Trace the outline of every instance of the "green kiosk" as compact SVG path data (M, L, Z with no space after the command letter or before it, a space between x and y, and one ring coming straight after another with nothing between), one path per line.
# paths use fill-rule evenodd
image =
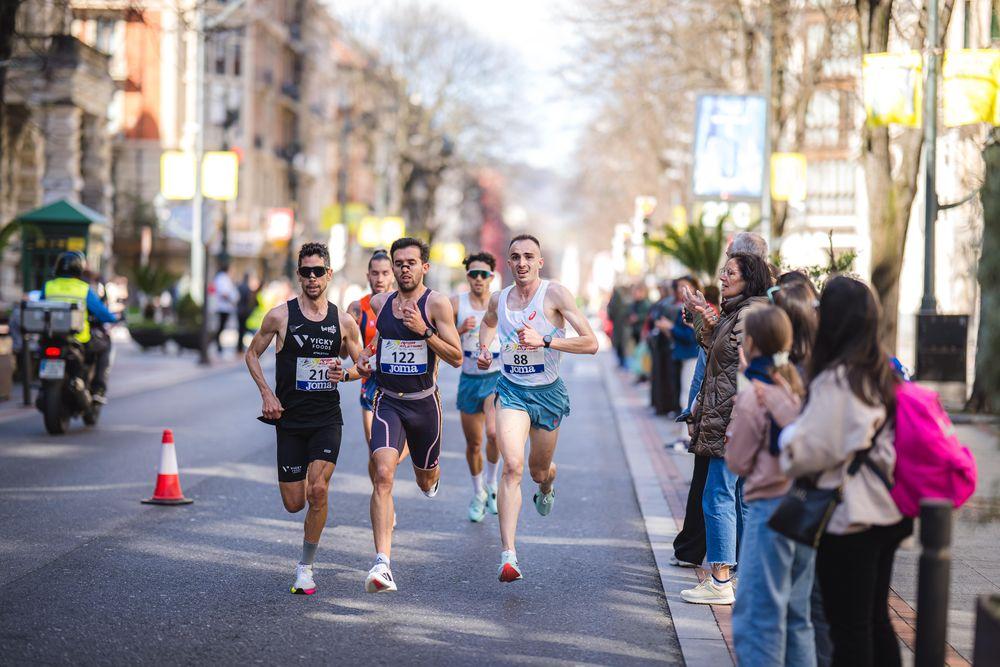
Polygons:
M15 218L22 226L22 284L24 292L40 289L46 280L52 277L52 272L56 259L62 251L76 251L84 253L91 269L101 269L105 252L110 240L110 229L107 218L100 213L82 204L63 199L25 213Z

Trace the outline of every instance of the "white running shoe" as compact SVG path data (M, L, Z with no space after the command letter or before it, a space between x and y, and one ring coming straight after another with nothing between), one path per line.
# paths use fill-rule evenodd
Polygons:
M487 495L486 508L488 512L494 515L498 515L497 500L497 485L486 484L486 489Z
M689 603L719 605L732 605L735 600L735 590L730 580L724 583L716 583L713 577L710 575L694 588L681 591L681 597Z
M508 583L523 579L523 576L517 560L515 552L511 551L503 551L501 555L501 562L498 572L498 578L500 582Z
M313 595L316 591L316 586L313 577L313 566L299 563L296 569L296 579L291 588L291 593L296 594Z
M376 593L393 592L397 591L397 586L393 578L389 565L380 562L375 564L368 573L365 583L365 590L369 593Z
M482 494L478 494L471 500L468 511L468 517L470 521L476 523L480 522L484 519L486 512L486 505L488 497L488 492L484 491Z
M433 498L437 495L439 488L440 482L440 478L429 491L422 491L427 498Z

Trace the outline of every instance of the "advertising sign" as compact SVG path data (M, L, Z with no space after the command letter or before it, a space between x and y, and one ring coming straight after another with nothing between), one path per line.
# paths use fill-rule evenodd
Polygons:
M694 145L693 193L696 198L730 200L756 200L761 197L765 173L766 102L763 96L727 94L701 94L697 100Z

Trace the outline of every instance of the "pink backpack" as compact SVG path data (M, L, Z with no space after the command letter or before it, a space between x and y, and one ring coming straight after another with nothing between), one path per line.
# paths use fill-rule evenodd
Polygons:
M895 440L896 462L891 495L901 513L909 517L918 517L920 500L926 498L949 499L955 508L959 507L974 493L977 476L975 460L969 449L961 444L954 432L954 428L947 414L941 406L937 394L912 382L901 382L897 389L896 426Z

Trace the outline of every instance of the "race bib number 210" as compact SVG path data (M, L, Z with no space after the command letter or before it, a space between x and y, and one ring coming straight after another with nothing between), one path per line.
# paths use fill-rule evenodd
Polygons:
M331 391L336 388L334 384L328 377L328 362L333 360L329 358L321 358L299 357L296 364L296 389L302 391Z

